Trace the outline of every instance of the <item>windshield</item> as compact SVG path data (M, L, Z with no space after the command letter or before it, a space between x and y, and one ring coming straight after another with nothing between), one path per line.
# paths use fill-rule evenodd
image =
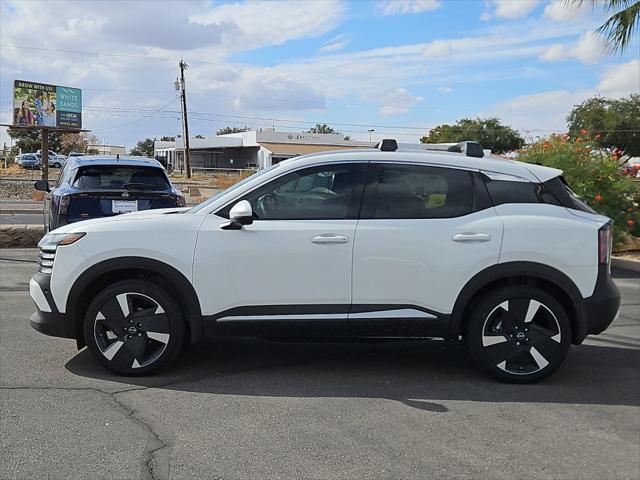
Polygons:
M265 174L270 171L279 166L279 164L275 164L250 176L241 181L218 193L212 197L205 201L195 206L187 212L191 213L196 213L200 211L218 199L227 194L253 180Z
M97 165L99 166L81 167L72 185L80 189L93 190L166 190L170 188L170 184L163 171L159 168L150 167Z

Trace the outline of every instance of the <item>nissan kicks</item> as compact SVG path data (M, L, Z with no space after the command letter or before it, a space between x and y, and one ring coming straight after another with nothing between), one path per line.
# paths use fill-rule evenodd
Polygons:
M200 342L206 330L220 336L239 335L280 338L329 338L396 337L465 339L476 364L500 380L521 383L537 381L560 367L571 344L580 344L588 334L600 334L615 318L621 297L610 276L612 220L595 213L570 190L559 170L515 161L484 158L478 144L466 143L450 152L398 151L395 141L383 141L380 148L314 154L283 161L248 178L195 207L142 211L65 225L47 234L40 243L39 270L30 281L30 293L37 307L30 324L42 333L76 340L79 349L86 345L102 365L122 375L146 375L172 362L186 344Z

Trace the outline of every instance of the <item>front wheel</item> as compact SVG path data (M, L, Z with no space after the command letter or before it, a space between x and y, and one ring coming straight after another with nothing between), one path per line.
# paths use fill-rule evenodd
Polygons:
M561 365L565 358L571 342L570 322L561 304L553 296L538 288L514 286L501 288L490 292L473 308L468 324L467 335L470 351L477 364L489 373L500 380L513 383L529 383L537 381L549 375Z
M136 279L117 282L99 293L89 306L85 315L84 328L84 335L87 346L96 358L109 369L117 373L127 375L144 375L156 370L172 361L179 353L182 347L185 331L184 321L179 305L169 293L154 283L147 280Z
M61 166L59 162L55 162L53 165L54 168L60 168L60 166Z

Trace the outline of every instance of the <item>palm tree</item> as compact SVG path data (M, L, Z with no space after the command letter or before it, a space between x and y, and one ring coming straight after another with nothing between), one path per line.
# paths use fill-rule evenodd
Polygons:
M598 28L598 32L604 35L606 45L615 52L623 52L628 45L634 31L640 20L640 1L628 0L590 0L594 7L601 4L607 12L614 12L608 20ZM564 0L565 4L579 6L583 4L585 0Z

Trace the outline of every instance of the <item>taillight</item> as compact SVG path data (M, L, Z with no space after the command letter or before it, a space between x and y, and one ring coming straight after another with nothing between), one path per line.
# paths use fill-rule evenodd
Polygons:
M60 198L59 214L66 214L71 199L71 195L63 195Z
M185 197L181 195L176 195L176 206L179 207L185 207L186 205Z
M609 222L599 229L598 235L599 255L599 264L609 264L611 258L611 254L613 242L613 224Z

